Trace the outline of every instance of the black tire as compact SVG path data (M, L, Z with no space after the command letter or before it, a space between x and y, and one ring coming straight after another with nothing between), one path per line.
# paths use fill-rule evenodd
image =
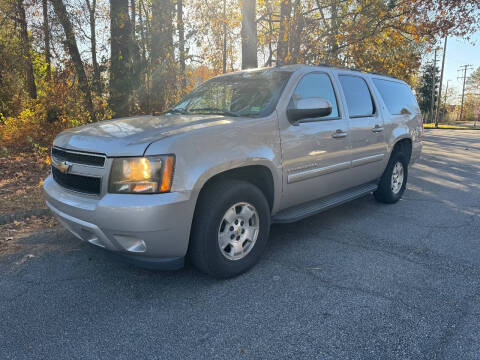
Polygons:
M248 182L236 180L226 180L209 185L200 194L195 212L190 239L189 257L194 266L206 274L219 278L226 278L238 275L246 271L258 262L265 248L269 234L270 226L270 208L264 195L260 189ZM259 227L257 239L245 257L235 260L229 259L222 254L218 242L218 233L221 221L227 210L236 204L243 202L250 203L256 210L258 215Z
M377 189L374 193L375 199L380 202L385 203L392 204L398 202L402 196L405 190L408 176L408 162L407 157L401 151L396 151L392 154L386 169L383 174L381 178ZM399 191L396 194L392 189L392 179L393 171L395 166L399 161L403 167L403 172L404 176L402 185Z

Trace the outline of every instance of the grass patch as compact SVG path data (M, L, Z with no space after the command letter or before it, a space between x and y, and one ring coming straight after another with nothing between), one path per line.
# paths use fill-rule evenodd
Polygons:
M438 129L458 130L480 130L479 126L476 127L467 125L461 125L443 124L438 124ZM435 129L435 124L433 123L427 123L429 124L424 124L424 128L427 129Z

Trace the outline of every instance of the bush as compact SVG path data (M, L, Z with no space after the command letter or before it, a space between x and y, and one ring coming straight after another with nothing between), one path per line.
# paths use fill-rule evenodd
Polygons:
M57 134L66 129L92 122L81 101L79 101L83 96L76 86L72 86L67 77L55 83L45 84L39 89L37 100L30 100L25 102L22 110L15 116L3 116L0 112L0 146L4 151L29 152L49 148ZM111 113L107 107L103 98L95 98L95 105L97 112L97 120L103 120L111 117Z

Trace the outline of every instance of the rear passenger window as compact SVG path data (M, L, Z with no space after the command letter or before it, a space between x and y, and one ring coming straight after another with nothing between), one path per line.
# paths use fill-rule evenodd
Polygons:
M356 76L340 75L339 78L343 91L345 95L350 117L367 117L373 115L375 111L375 109L371 94L366 82L363 78Z
M417 109L418 106L416 100L409 87L404 83L386 80L378 79L374 79L373 81L381 96L389 112L393 115L401 114L403 108Z
M301 99L315 97L320 97L329 100L332 105L332 112L327 118L335 118L339 116L338 107L334 90L330 79L328 75L324 73L312 73L304 76L300 81L292 97L292 101L296 104L297 101Z

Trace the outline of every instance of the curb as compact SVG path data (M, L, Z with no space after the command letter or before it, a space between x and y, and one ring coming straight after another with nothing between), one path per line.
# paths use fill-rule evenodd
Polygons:
M438 127L440 128L430 127L426 127L423 129L428 130L446 130L463 131L480 131L480 127L474 128L444 128Z
M50 213L50 210L46 208L39 208L41 209L36 209L21 211L10 214L4 215L0 215L0 225L4 225L9 223L27 218L31 216L37 216L46 215Z

